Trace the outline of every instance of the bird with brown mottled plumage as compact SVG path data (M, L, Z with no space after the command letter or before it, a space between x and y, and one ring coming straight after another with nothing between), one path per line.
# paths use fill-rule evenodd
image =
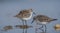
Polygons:
M44 15L37 15L33 17L33 19L32 23L35 21L42 23L40 24L45 24L50 22L53 21L57 20L58 19L54 19Z
M15 16L13 17L16 17L22 20L23 21L25 21L23 22L22 22L24 26L24 22L25 22L26 26L27 24L27 20L31 19L33 13L34 14L35 14L32 9L24 9L26 10L22 10Z
M45 27L45 33L46 31L46 24L52 22L50 21L54 21L58 19L54 19L49 17L45 15L37 15L33 17L33 19L32 24L35 20L36 22L36 23L41 25L43 26L41 27L42 29L44 25ZM40 29L40 28L39 27L39 29Z

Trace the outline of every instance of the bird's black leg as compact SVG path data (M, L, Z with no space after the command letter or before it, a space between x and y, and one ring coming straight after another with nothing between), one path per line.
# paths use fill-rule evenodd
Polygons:
M47 28L45 24L45 33L46 33Z
M22 20L23 26L24 24L24 20Z
M24 20L22 20L23 26L24 24ZM24 29L23 28L23 33L24 33Z
M36 27L35 29L35 33L37 33L38 29Z
M37 13L33 12L34 15L37 15L35 14Z
M25 33L27 33L27 29L26 28Z
M24 33L24 29L23 28L23 33Z
M39 24L42 25L39 29L43 32L44 32L44 28L43 30L44 26L43 24Z
M43 28L43 23L42 25L41 23L42 26L39 28Z
M43 27L44 26L41 24L38 25L42 25L39 29L42 29Z
M25 24L27 25L27 21L25 19ZM27 29L26 29L25 33L27 33ZM27 26L25 27L27 28Z
M25 23L27 26L27 21L25 19Z

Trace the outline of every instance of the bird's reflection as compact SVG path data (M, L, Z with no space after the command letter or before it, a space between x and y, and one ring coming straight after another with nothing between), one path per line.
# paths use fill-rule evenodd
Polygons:
M27 32L27 29L30 28L34 27L33 26L23 25L17 25L14 27L18 28L23 29L23 33L28 33ZM24 31L25 31L26 32L24 32Z
M58 31L60 30L60 24L56 24L54 27L55 30Z
M13 27L11 26L7 26L3 27L4 28L0 31L7 31L13 29Z

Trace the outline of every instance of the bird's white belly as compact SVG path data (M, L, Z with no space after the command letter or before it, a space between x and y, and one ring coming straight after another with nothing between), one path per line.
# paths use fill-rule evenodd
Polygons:
M32 15L31 13L30 17L26 18L22 18L23 20L27 20L31 19Z
M47 24L49 22L36 22L39 24Z
M47 24L47 22L40 22L43 24Z

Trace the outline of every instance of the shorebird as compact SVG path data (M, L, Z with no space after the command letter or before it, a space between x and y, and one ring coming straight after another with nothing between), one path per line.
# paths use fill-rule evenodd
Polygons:
M18 28L23 29L23 33L24 33L24 28L25 30L26 28L25 33L27 33L27 29L30 28L34 27L33 26L23 25L17 25L14 27Z
M13 27L11 26L7 26L3 27L4 28L0 31L7 31L13 29Z
M42 27L40 29L44 26L45 26L45 33L46 31L46 24L52 22L50 21L54 21L58 19L54 19L49 17L45 15L36 15L38 16L34 16L33 19L32 24L35 20L37 22L35 23L42 25Z
M32 11L34 10L30 9L23 9L25 10L21 10L16 16L13 17L16 17L22 20L23 21L25 21L26 26L27 24L27 20L31 19L33 13L34 14L36 13ZM24 22L22 22L23 24L24 26Z

